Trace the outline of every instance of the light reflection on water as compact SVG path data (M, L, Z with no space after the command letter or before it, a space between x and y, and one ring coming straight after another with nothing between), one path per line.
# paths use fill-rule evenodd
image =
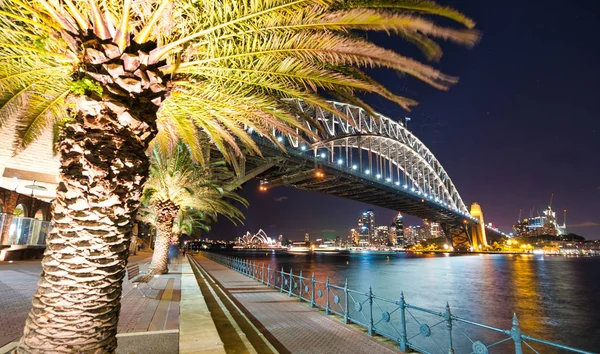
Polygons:
M407 303L442 312L447 301L454 315L501 328L510 328L512 315L516 313L519 318L523 332L529 335L596 352L600 349L600 281L598 275L600 268L600 257L567 258L555 256L511 255L467 255L419 254L400 253L389 255L334 256L330 255L283 255L234 252L235 256L252 259L279 270L283 267L287 273L291 267L296 275L302 270L304 276L309 277L314 272L316 279L324 281L328 276L331 283L342 285L347 278L350 288L366 292L370 284L375 295L397 300L403 290Z

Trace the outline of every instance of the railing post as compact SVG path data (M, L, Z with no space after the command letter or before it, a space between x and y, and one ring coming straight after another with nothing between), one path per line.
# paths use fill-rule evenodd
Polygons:
M373 301L372 288L370 284L369 286L369 290L368 294L369 298L369 311L370 313L368 331L368 333L371 337L373 334L373 312L372 314L373 306Z
M271 286L270 285L270 264L268 264L267 271L267 287Z
M293 271L294 270L290 269L289 283L288 284L289 288L288 295L290 297L292 296L293 282Z
M300 271L299 276L299 299L300 303L302 301L303 285L303 280L302 271Z
M280 293L283 293L284 283L284 271L282 266L281 271L281 278L280 289Z
M261 284L264 284L264 262L261 266Z
M312 273L311 280L311 300L310 307L313 308L315 307L315 282L314 273Z
M346 277L344 288L344 323L347 324L348 322L349 311L348 310L348 302L349 304L348 297L348 282Z
M514 313L512 321L512 327L510 333L513 340L515 344L515 353L517 354L521 354L523 353L522 348L522 334L519 323L516 313Z
M450 354L454 354L453 344L452 337L452 315L450 309L449 304L447 301L446 307L446 311L444 315L446 319L446 325L448 329L449 346L448 353Z
M400 313L399 311L400 317L400 347L399 349L403 352L407 352L408 350L407 339L406 322L405 311L406 305L404 297L403 292L401 292L400 301L399 300Z
M330 287L329 278L327 275L326 282L326 300L325 313L327 316L330 312L330 301L329 297Z

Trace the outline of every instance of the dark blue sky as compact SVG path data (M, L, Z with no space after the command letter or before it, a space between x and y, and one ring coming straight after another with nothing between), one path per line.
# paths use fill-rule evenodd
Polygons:
M600 237L600 122L598 110L600 98L600 4L595 1L495 1L466 0L439 2L455 7L476 20L478 29L483 33L482 41L471 50L444 43L445 55L436 66L446 73L460 77L460 82L446 92L435 90L411 78L402 77L385 70L373 71L373 76L394 92L416 99L421 104L410 113L376 96L366 99L377 111L392 118L412 117L409 127L432 151L450 175L466 204L477 202L481 204L486 222L492 222L507 232L516 220L521 208L525 217L531 208L542 210L554 192L554 210L568 209L568 230L592 239ZM255 183L248 183L241 192L250 202L245 225L236 228L221 219L208 236L215 238L231 239L249 230L255 232L261 227L271 236L282 234L291 239L301 239L306 231L315 239L322 236L347 236L347 230L355 226L360 212L371 207L364 204L284 187L258 194ZM397 38L371 34L369 38L387 47L423 60L423 56ZM378 224L389 224L396 211L373 207ZM419 223L416 219L408 218L409 223Z

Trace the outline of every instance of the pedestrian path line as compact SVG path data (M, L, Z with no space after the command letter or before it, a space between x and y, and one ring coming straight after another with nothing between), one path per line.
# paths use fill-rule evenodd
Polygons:
M248 317L254 320L254 324L271 337L283 347L280 351L294 354L379 353L386 354L399 353L395 345L381 341L379 337L372 337L351 325L344 324L334 317L326 315L317 309L312 309L306 304L275 291L256 292L247 290L230 293L229 289L253 287L257 282L198 254L196 259L203 268L222 288L245 313ZM271 289L264 285L258 285L264 289Z

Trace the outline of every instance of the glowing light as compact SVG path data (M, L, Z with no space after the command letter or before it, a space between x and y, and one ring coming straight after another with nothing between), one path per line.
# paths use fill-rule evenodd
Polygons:
M399 186L401 184L399 183L401 182L397 181L396 180L395 185Z
M248 132L248 133L252 134L250 133L253 133L254 129L251 127L249 127Z
M302 151L305 151L306 150L306 146L304 145L302 145L301 148Z
M386 178L386 182L390 182L392 180L390 178Z
M356 170L358 168L357 165L353 165L352 168L354 170Z
M368 175L370 174L370 170L367 169L367 171L366 169L364 173Z
M284 139L280 136L278 136L277 139L278 142L282 142L283 140Z
M447 244L444 244L443 247L446 251L449 247Z
M406 185L405 183L403 186L404 189L407 189L408 187L407 183Z
M338 165L342 165L344 161L342 160L344 159L338 159Z
M380 179L381 177L380 173L379 175L378 173L376 176L377 179Z
M325 158L326 157L326 153L321 153L320 156L321 158Z

